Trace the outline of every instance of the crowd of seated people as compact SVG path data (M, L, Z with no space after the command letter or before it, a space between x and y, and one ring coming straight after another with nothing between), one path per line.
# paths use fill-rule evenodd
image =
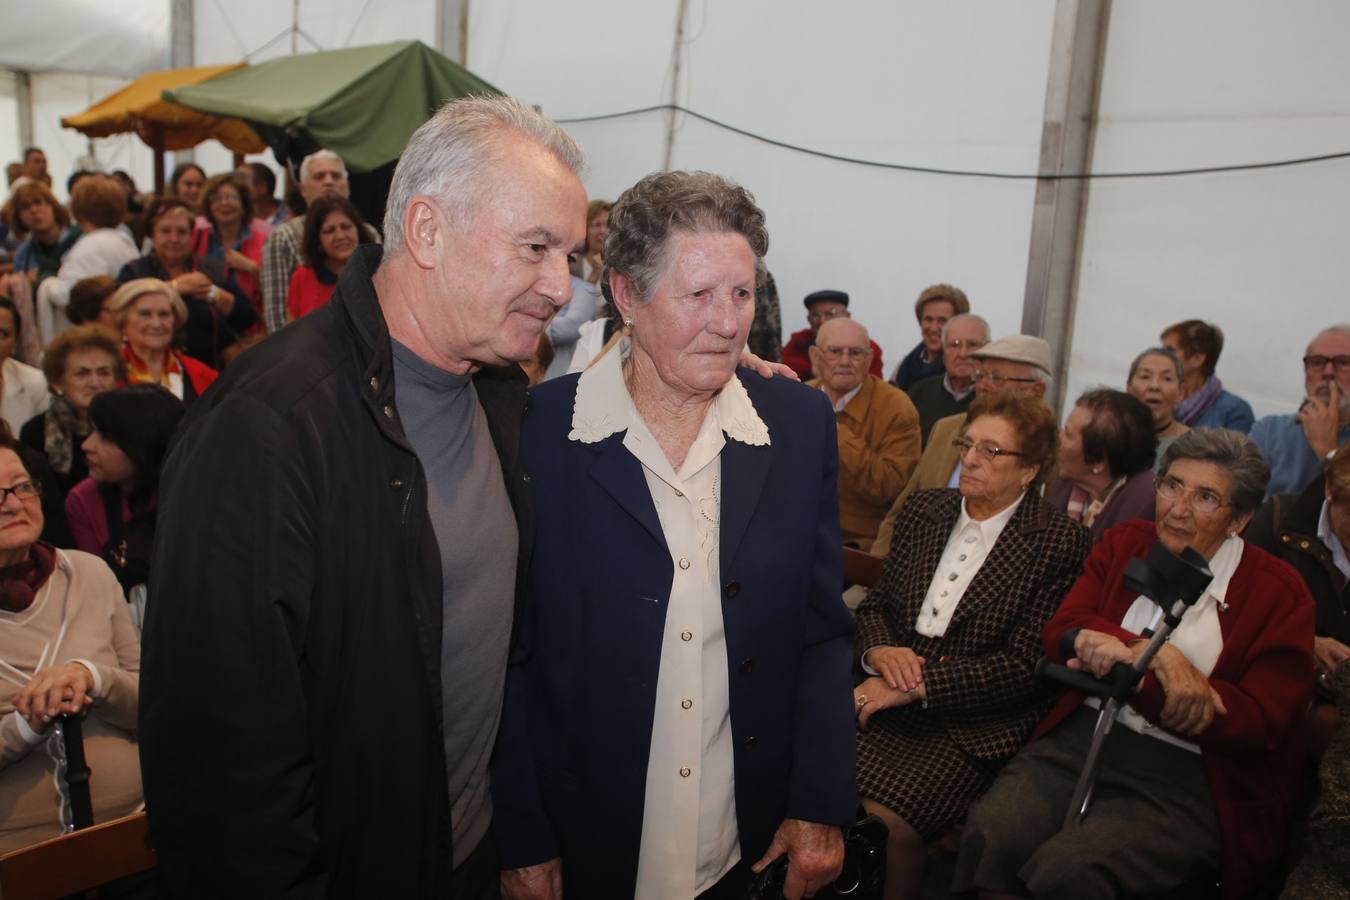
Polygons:
M880 349L837 289L806 294L807 328L753 349L764 359L779 357L834 408L842 541L884 559L879 580L856 604L857 786L863 807L888 824L886 897L917 897L932 841L959 833L953 888L990 896L1134 896L1218 882L1225 897L1275 892L1291 858L1317 848L1286 840L1313 801L1306 788L1338 720L1350 650L1350 456L1350 370L1350 325L1333 325L1313 335L1301 361L1306 397L1296 411L1259 418L1216 374L1225 339L1219 325L1191 318L1168 326L1133 359L1118 386L1087 389L1058 420L1050 404L1056 375L1050 344L1034 335L994 335L959 287L939 283L921 291L914 307L920 340L885 380ZM10 625L0 665L15 691L0 698L0 795L15 798L0 830L0 849L32 841L60 827L45 739L54 713L84 711L100 722L88 740L108 774L95 797L97 811L132 808L140 797L133 738L140 625L154 537L159 468L183 411L208 389L234 350L326 304L353 252L380 237L351 204L345 164L322 150L305 159L297 185L306 212L289 217L265 165L212 176L190 163L173 172L165 197L142 198L128 179L78 172L66 208L41 177L20 176L2 213L17 245L0 294L0 520L18 523L0 543L0 624ZM1060 828L1096 715L1095 702L1040 682L1032 673L1043 656L1100 676L1137 655L1156 608L1124 584L1124 565L1156 544L1199 551L1215 576L1207 591L1156 658L1112 730L1092 810L1079 829ZM576 255L573 305L527 366L531 384L594 364L631 332L610 297L604 256L610 204L592 200ZM781 336L773 276L760 270L754 328ZM58 611L47 596L79 585L80 604ZM82 617L102 617L96 640ZM47 704L52 684L70 696ZM1060 637L1077 628L1070 656Z

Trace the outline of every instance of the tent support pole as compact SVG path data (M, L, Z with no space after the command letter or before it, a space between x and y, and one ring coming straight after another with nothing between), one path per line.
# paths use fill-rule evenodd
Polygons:
M15 95L17 110L17 122L20 152L35 143L34 136L32 107L32 90L31 73L24 71L15 71Z
M1111 0L1056 0L1038 173L1043 176L1090 171L1111 5ZM1063 408L1070 359L1083 233L1090 185L1086 180L1042 180L1036 183L1021 332L1046 338L1051 347L1054 376L1054 395L1044 398L1055 409Z
M159 124L153 124L151 146L154 158L154 175L155 193L160 196L164 195L165 177L165 170L163 125Z
M435 20L436 50L463 66L468 66L469 0L437 0L435 7Z

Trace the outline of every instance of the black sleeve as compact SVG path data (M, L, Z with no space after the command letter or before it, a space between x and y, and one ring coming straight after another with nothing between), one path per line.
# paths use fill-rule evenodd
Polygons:
M312 786L314 760L307 734L306 696L299 662L313 588L315 511L307 467L296 426L256 399L238 394L227 396L184 431L165 465L143 640L139 729L144 790L161 871L172 896L217 897L323 897L328 886L314 825Z

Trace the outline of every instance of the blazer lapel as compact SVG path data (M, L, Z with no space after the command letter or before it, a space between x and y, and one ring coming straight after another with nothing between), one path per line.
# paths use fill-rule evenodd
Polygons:
M623 445L624 432L619 432L596 444L589 445L595 453L595 461L590 470L590 476L630 515L665 549L666 543L641 463Z
M731 564L756 508L772 462L772 445L753 446L728 438L721 452L720 555L721 572L726 573L732 571Z
M1038 497L1028 493L1021 502L954 611L948 626L948 632L959 622L990 602L1007 597L1018 574L1019 559L1026 560L1025 554L1033 536L1048 527L1048 512Z

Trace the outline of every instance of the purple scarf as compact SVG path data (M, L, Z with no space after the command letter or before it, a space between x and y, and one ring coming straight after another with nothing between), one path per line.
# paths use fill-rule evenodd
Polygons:
M1198 391L1177 403L1174 409L1173 416L1175 420L1187 425L1191 425L1212 407L1217 401L1223 390L1223 384L1217 375L1211 374Z

